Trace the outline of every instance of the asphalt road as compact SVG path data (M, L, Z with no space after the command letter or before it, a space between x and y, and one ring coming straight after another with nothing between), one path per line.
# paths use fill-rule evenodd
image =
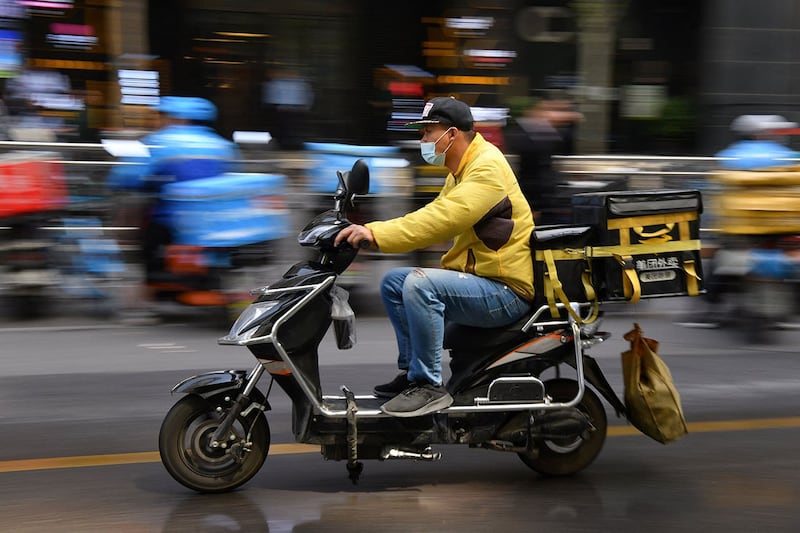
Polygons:
M441 446L441 462L367 462L359 485L349 483L343 463L323 461L317 451L292 443L289 401L281 391L272 393L272 451L260 473L239 491L222 495L196 495L174 482L157 460L157 436L161 419L174 400L168 390L183 377L209 369L250 368L254 361L244 348L216 346L225 329L197 320L173 320L154 326L131 326L74 313L32 323L0 323L0 428L5 439L0 452L0 530L29 532L92 531L261 531L284 532L329 531L715 531L796 531L800 522L800 453L800 364L798 331L777 331L771 345L746 345L736 331L684 329L672 323L683 302L648 303L608 312L604 326L614 337L592 350L617 392L622 393L619 354L628 347L622 337L636 320L648 336L661 341L660 353L672 370L690 427L689 436L665 446L644 437L609 412L612 425L606 445L595 463L576 477L549 480L533 473L515 455L455 446ZM338 351L332 338L326 338L320 350L324 390L335 394L342 383L359 393L394 375L394 342L388 323L380 316L360 319L357 346L351 351Z

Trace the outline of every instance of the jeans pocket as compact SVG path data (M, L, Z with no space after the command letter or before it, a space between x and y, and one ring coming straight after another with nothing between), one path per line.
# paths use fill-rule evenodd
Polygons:
M497 303L489 312L491 322L490 327L501 327L509 324L523 317L530 309L530 304L515 293L509 289L505 289L504 293L497 295Z

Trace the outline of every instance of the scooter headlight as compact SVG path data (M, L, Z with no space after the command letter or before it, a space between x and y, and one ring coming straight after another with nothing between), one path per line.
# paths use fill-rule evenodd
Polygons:
M279 304L279 300L270 300L250 304L239 316L232 326L228 335L220 340L229 341L237 341L239 342L249 340L255 333L258 328Z

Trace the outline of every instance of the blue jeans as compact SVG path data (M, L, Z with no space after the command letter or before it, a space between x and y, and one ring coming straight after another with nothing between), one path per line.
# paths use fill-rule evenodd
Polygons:
M445 320L468 326L485 327L499 327L507 325L523 317L530 309L530 303L499 281L461 272L436 268L422 268L404 267L391 270L384 276L381 287L381 295L390 320L395 330L399 353L398 368L408 370L408 381L423 383L427 382L437 386L442 384L442 354Z

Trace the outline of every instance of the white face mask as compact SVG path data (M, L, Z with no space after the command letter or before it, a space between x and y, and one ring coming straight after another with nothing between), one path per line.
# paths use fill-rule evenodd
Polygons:
M454 140L452 140L445 150L441 154L436 154L436 145L451 128L447 128L436 141L430 142L420 142L420 150L422 158L428 163L435 166L443 166L445 162L446 153L452 145Z

